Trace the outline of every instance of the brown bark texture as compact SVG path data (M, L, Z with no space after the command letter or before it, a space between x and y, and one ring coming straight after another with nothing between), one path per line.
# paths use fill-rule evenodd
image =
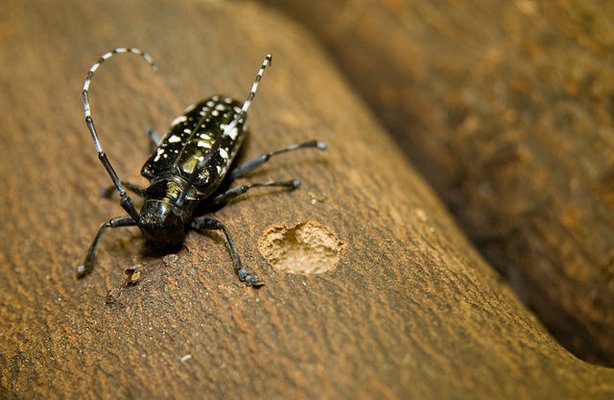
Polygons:
M5 149L0 160L3 198L0 219L0 396L6 398L613 398L614 371L582 362L558 345L458 231L446 211L307 32L263 5L241 2L151 0L130 2L4 1L0 22L0 133ZM304 151L280 156L254 174L252 180L301 178L302 186L298 191L263 190L245 195L214 214L230 229L245 263L267 283L259 291L240 283L233 272L227 245L222 235L189 233L184 247L175 254L157 255L147 251L141 232L132 228L109 231L102 241L93 274L78 282L74 272L100 223L124 213L117 202L101 198L99 190L111 182L98 161L83 120L80 89L87 70L101 53L116 46L137 46L150 51L161 67L156 75L134 55L120 55L101 66L91 86L91 105L103 146L122 179L143 183L138 171L151 150L143 128L152 127L162 131L188 105L211 94L222 93L243 99L265 52L276 55L250 111L251 136L244 157L316 137L329 143L329 152ZM132 272L127 285L124 270Z
M515 291L563 344L582 359L614 366L614 80L613 21L614 3L594 1L413 1L350 0L341 2L268 0L311 27L386 127L447 204L480 251L505 276Z

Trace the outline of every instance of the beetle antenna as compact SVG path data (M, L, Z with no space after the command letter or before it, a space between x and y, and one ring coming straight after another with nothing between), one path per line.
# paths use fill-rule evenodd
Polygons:
M244 120L257 91L261 79L266 69L272 62L272 54L268 53L265 57L261 66L255 78L249 93L241 109L232 121L228 124L224 130L223 135L228 135L232 130L236 128L238 124ZM188 179L180 195L176 201L174 206L182 207L188 192L200 172L204 167L210 158L211 157L205 157L200 160L196 167ZM211 154L218 149L214 148L208 153Z
M91 115L89 99L89 92L93 75L103 62L111 58L116 54L129 53L141 56L151 65L154 71L157 70L157 66L151 56L147 53L137 48L116 48L103 54L90 68L85 79L82 89L85 120L92 137L99 158L120 194L122 207L126 210L135 221L138 221L138 213L106 155L102 147L97 133L95 128L93 119Z
M225 129L223 134L225 135L232 131L245 117L250 106L256 94L258 86L266 68L272 63L272 54L268 53L265 57L261 66L252 85L251 89L241 109L237 115Z

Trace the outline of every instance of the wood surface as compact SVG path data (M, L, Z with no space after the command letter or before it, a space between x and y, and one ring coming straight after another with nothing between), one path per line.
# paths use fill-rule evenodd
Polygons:
M0 134L5 148L0 161L3 205L0 216L0 398L438 398L613 398L614 371L582 362L558 345L465 239L443 207L310 35L278 13L253 3L206 1L40 1L29 3L4 1L0 25ZM78 282L74 272L100 223L123 213L117 202L100 198L100 189L110 183L96 155L82 117L81 88L86 71L102 52L117 46L138 46L149 51L161 67L156 75L137 56L121 55L99 69L91 88L92 109L106 152L123 179L141 183L138 172L150 149L143 131L149 126L163 131L185 106L215 92L243 98L265 53L270 51L276 56L250 112L251 138L245 150L247 157L294 142L318 137L330 146L326 153L307 151L276 158L252 179L300 177L303 187L292 193L265 190L245 196L215 214L231 231L245 262L267 282L259 291L241 284L233 274L229 251L222 236L190 233L182 250L163 256L150 254L138 229L110 231L101 244L93 274ZM339 260L323 250L335 269L317 274L296 274L275 269L258 252L271 233L284 233L277 245L303 243L306 256L337 243ZM307 239L298 238L298 227L313 229ZM129 279L137 284L126 285L125 269L134 271Z
M327 1L267 0L311 27L376 114L443 199L477 247L500 272L557 339L581 358L614 367L614 131L613 96L614 90L613 3L589 0L551 1L391 1L369 0Z

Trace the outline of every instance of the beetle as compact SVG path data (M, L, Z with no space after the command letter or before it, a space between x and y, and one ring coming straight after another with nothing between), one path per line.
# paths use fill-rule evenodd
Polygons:
M244 268L237 249L225 225L216 219L195 215L200 211L210 212L214 209L222 207L230 200L256 187L277 187L296 189L300 184L300 180L254 182L230 188L231 184L264 164L272 157L279 154L307 148L326 150L326 143L316 140L295 144L263 154L237 166L235 159L246 136L247 113L254 98L262 76L272 60L272 54L266 55L245 101L241 102L229 97L216 95L191 105L173 121L165 136L161 137L157 132L149 130L148 134L156 148L142 167L141 175L150 181L150 185L146 188L120 180L102 147L91 113L89 97L93 75L103 62L118 54L132 54L140 56L156 71L157 65L149 54L137 48L116 48L103 54L89 69L82 90L85 120L100 161L113 182L110 190L117 189L120 197L120 204L128 215L113 218L101 225L87 252L84 263L76 268L77 277L81 279L93 271L95 251L104 232L110 228L137 226L142 232L148 242L161 249L177 249L183 242L188 232L192 229L201 233L212 230L222 231L228 244L236 274L243 283L256 287L264 284L260 278ZM141 209L137 210L127 190L139 195L144 200Z

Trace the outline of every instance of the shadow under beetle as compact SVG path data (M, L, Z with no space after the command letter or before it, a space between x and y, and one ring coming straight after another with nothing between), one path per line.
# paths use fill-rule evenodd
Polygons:
M150 180L150 187L144 188L120 180L102 148L90 111L89 93L92 77L101 64L116 54L129 53L141 56L156 70L156 65L149 54L137 48L116 48L102 55L89 70L83 86L83 94L85 121L90 132L99 158L120 194L120 204L129 215L114 218L101 225L88 251L83 265L78 266L76 270L78 279L88 275L93 269L94 257L100 238L107 228L138 226L147 240L159 248L175 248L182 244L189 229L197 231L220 230L224 233L229 246L235 270L240 280L248 285L259 286L263 284L257 276L244 268L235 245L226 227L218 220L204 217L194 218L194 213L199 210L222 206L231 199L245 193L253 187L280 187L294 189L301 183L297 180L257 182L229 188L234 180L242 177L264 164L274 155L305 148L327 149L323 142L314 140L289 146L281 149L263 154L238 166L232 164L246 135L247 112L256 93L258 85L265 70L272 60L271 53L266 56L257 74L246 100L242 103L231 98L217 95L189 106L182 115L175 119L164 137L153 131L147 132L156 148L142 168L141 175ZM143 197L144 201L139 213L125 189Z

